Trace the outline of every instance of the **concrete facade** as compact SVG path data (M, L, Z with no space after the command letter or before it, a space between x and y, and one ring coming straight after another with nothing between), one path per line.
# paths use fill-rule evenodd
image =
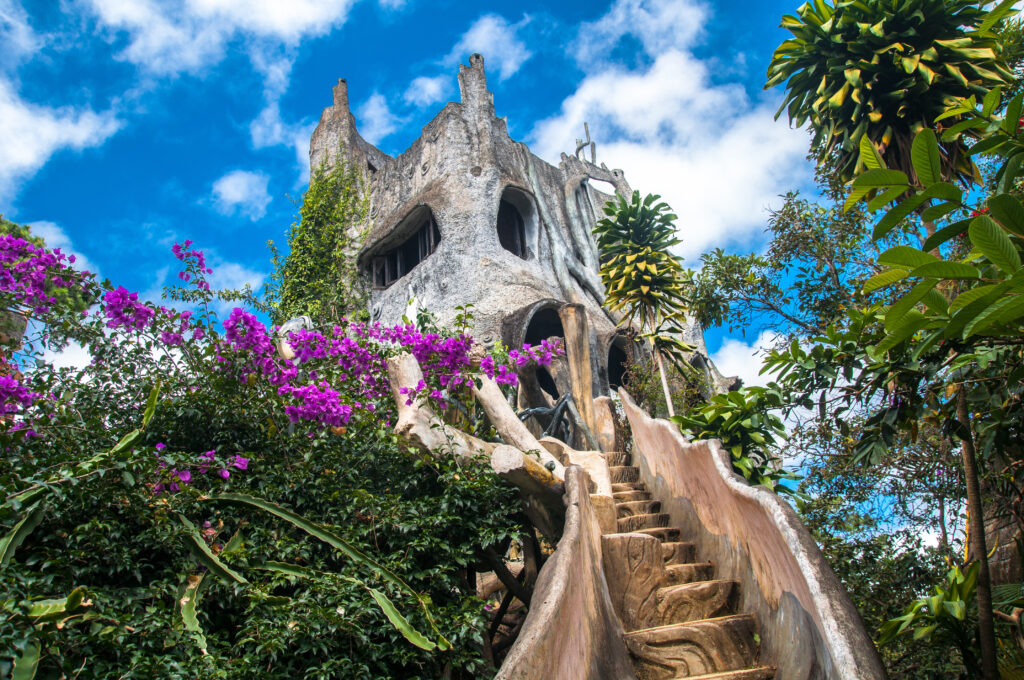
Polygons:
M356 258L359 269L376 282L370 301L371 319L392 325L411 313L410 300L434 313L442 325L451 324L460 305L473 305L475 338L488 347L499 340L512 347L562 333L558 311L565 303L582 305L588 322L595 394L608 394L608 356L621 357L611 346L625 347L615 319L602 308L603 288L598 275L598 250L591 230L611 196L596 189L589 180L608 182L626 197L632 192L622 173L564 153L557 168L531 153L525 144L510 139L505 120L495 115L493 96L487 87L483 57L475 53L459 70L460 101L449 103L424 127L422 135L403 153L393 158L363 140L348 105L347 81L341 80L334 89L334 104L325 110L311 139L310 167L334 163L339 150L367 175L370 198L370 230ZM695 325L686 330L686 339L706 357L702 331ZM510 236L506 227L505 247L499 234L499 222L517 233Z

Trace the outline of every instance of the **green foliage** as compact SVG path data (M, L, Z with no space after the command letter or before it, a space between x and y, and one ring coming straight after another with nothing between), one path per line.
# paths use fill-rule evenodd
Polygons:
M955 648L970 678L981 674L978 658L976 635L976 623L970 615L971 605L975 595L980 563L975 561L964 572L957 566L952 567L948 573L944 584L935 586L933 595L920 597L908 606L904 614L889 621L881 628L878 644L886 645L903 633L912 633L914 640L933 640L933 644Z
M1011 0L1004 0L989 12L971 0L864 0L831 4L826 0L817 0L803 4L795 15L784 15L781 26L793 34L776 49L769 67L766 89L786 83L786 95L776 117L786 110L791 123L801 126L809 122L814 135L812 145L820 164L835 152L837 175L847 181L865 167L858 159L859 146L864 136L879 148L887 165L909 174L913 169L911 141L914 134L930 126L945 109L949 99L983 95L989 89L1013 81L997 31L1002 21L1013 13ZM973 178L978 174L958 140L949 139L938 148L942 178Z
M819 170L819 185L827 203L809 201L792 192L785 195L782 208L771 211L766 234L770 240L764 254L733 255L718 249L702 256L702 267L693 276L692 309L697 321L704 326L727 325L747 332L758 324L789 337L813 335L844 318L846 309L861 302L860 290L865 280L876 272L863 209L843 210L842 203L845 189Z
M686 308L682 265L679 258L668 251L681 242L676 236L674 221L676 217L665 203L657 203L659 196L649 195L641 200L639 192L635 191L630 202L619 195L617 203L609 203L603 208L606 216L595 225L594 231L601 256L600 276L606 289L606 306L612 311L624 312L629 323L637 322L642 327L653 329L664 320L677 318Z
M782 484L781 480L796 480L797 476L784 470L776 454L777 438L785 436L785 426L781 419L770 411L783 405L782 396L777 390L755 386L716 395L705 404L684 415L675 416L671 419L691 439L719 439L730 454L733 467L752 485L761 485L773 491L793 493L794 489Z
M313 172L308 190L303 196L299 222L293 223L288 232L288 256L282 256L272 242L267 243L271 249L274 268L269 288L273 321L279 324L291 318L307 315L319 322L336 321L343 317L356 318L365 309L367 290L354 261L367 235L369 199L363 188L364 179L357 168L346 161L343 152L338 150L335 165L328 167L325 162Z
M518 498L487 466L424 457L401 446L382 418L353 419L343 431L289 431L275 387L260 381L241 381L217 368L216 343L189 343L172 352L145 334L110 334L102 318L88 317L75 332L95 360L83 368L57 369L42 362L22 376L32 390L56 396L53 416L35 425L38 438L23 429L0 428L0 552L0 676L16 671L26 677L163 678L463 678L490 674L479 650L486 633L486 614L471 579L480 549L502 550L523 529ZM176 465L189 464L211 449L231 478L195 473L191 483L172 493L153 493ZM244 472L225 464L235 454L250 459ZM47 330L58 347L65 331L59 324Z

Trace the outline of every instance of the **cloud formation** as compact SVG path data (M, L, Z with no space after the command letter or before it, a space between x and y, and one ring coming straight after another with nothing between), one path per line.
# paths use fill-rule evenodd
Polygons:
M714 364L724 376L739 376L743 381L744 386L765 385L772 379L771 375L759 375L764 357L768 349L773 348L781 336L771 331L763 331L755 341L749 344L734 338L726 338L719 349L711 357Z
M404 102L414 106L423 107L442 101L448 94L451 81L448 75L440 75L433 77L422 76L413 79L403 95Z
M697 29L675 31L664 21L703 17L703 6L690 0L618 0L604 17L582 27L570 50L578 56L596 52L604 53L629 36L641 41L649 61L630 69L601 59L585 65L586 75L573 93L563 101L559 113L536 124L529 137L533 151L554 162L561 152L572 151L572 141L581 135L585 121L598 145L598 161L624 170L630 185L644 193L659 193L680 217L677 223L683 242L679 251L691 264L709 247L748 242L762 232L766 207L777 204L779 194L805 183L811 175L804 158L808 144L805 134L773 119L775 104L771 101L753 101L740 84L713 84L708 62L697 59L687 48L698 34Z
M0 202L12 198L18 184L39 169L56 153L65 149L81 150L101 145L121 127L121 123L112 111L97 113L91 110L68 107L53 108L34 104L21 98L10 82L0 77L0 128L3 132L3 141L0 145Z
M466 60L471 53L485 53L489 69L496 69L500 81L504 80L515 74L533 54L517 35L517 31L530 22L528 15L515 24L511 24L503 17L496 14L485 14L476 20L462 36L443 61L447 65L456 64Z
M356 111L356 117L359 131L362 137L372 144L378 144L385 138L397 130L404 121L394 114L389 107L386 98L378 92L374 92Z
M224 215L241 214L253 221L260 219L266 214L267 207L272 200L268 191L269 177L262 173L240 170L236 170L226 174L214 182L212 190L213 201L216 209Z

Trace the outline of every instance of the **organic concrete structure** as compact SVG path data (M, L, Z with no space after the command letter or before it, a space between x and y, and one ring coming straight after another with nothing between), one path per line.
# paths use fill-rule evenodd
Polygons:
M483 57L475 53L458 71L461 101L449 103L423 129L422 135L403 153L393 158L363 140L349 107L346 80L340 80L334 90L334 105L324 110L311 141L311 167L335 163L340 149L346 160L365 172L370 200L370 230L356 260L360 269L374 283L369 306L372 318L393 325L409 312L410 300L434 313L442 325L452 323L460 305L473 305L475 338L488 347L499 340L512 347L565 333L564 304L576 305L571 324L586 323L592 365L589 374L595 395L608 394L610 361L613 383L629 350L613 318L602 307L604 292L598 273L598 250L591 230L611 196L596 189L588 180L608 182L624 197L632 192L621 172L564 153L557 168L531 153L525 144L510 139L505 120L495 115L493 95L487 88ZM686 339L706 357L702 333L696 325L687 328ZM553 391L542 374L540 387Z

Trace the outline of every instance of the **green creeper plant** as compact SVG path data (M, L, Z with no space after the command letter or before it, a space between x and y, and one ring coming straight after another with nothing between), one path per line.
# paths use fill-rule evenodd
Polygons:
M299 221L290 226L287 237L289 253L283 257L272 241L268 242L274 267L269 288L273 321L280 324L292 317L307 315L316 320L336 321L345 316L353 316L365 308L367 291L356 265L356 256L366 236L369 199L363 188L364 178L356 167L346 162L344 154L340 150L332 167L323 163L313 172L308 190L303 196Z
M611 312L624 312L623 325L638 325L643 336L651 343L659 369L669 415L674 414L662 356L666 355L681 371L685 371L685 353L694 349L676 337L685 317L687 302L685 290L686 276L679 257L668 250L682 241L677 238L674 222L677 218L659 196L650 194L641 200L639 190L634 192L629 202L622 196L604 206L605 218L597 222L594 229L600 255L600 275L606 291L605 304Z
M813 135L812 148L821 164L835 152L837 173L846 181L860 171L858 148L864 136L879 148L888 167L912 174L911 145L915 133L931 125L952 99L984 94L989 89L1013 81L1013 74L1007 68L997 30L1002 20L1012 14L1013 0L1004 0L989 12L983 8L990 3L967 0L847 0L843 1L813 0L802 5L794 15L784 15L780 26L793 34L777 48L768 68L766 89L786 83L786 94L776 117L787 111L790 122L800 127L809 122ZM951 138L939 146L942 178L967 180L979 176L962 143Z

